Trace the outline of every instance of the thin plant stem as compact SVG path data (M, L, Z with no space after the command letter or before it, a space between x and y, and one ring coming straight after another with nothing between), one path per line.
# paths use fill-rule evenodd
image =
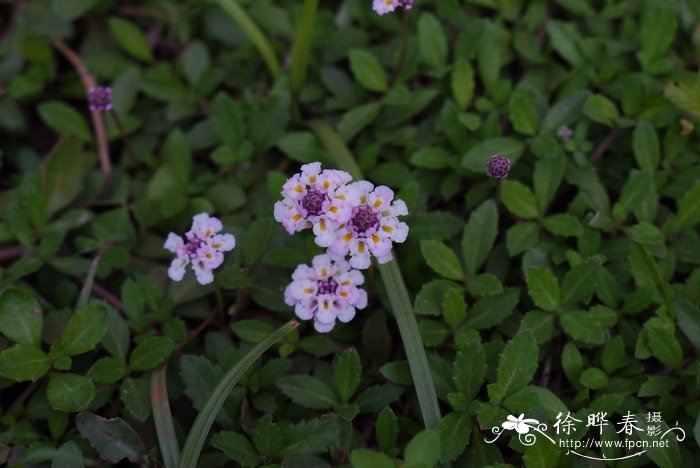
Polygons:
M298 92L306 82L313 32L319 0L305 0L300 21L292 51L291 86L293 91Z
M224 10L243 30L257 48L259 52L266 64L273 78L277 78L281 73L281 67L272 47L263 33L244 10L240 6L235 0L215 0Z
M397 63L392 75L390 82L390 87L394 86L400 75L404 65L407 52L409 35L409 17L407 11L404 9L402 9L402 44Z
M390 303L396 319L416 390L423 419L426 428L436 428L441 416L432 376L409 296L396 259L378 266L389 297ZM315 120L308 123L317 134L335 160L336 165L358 179L363 177L362 172L349 149L333 129L325 121Z
M154 422L164 464L166 468L175 468L179 465L180 459L179 449L170 408L166 380L167 361L154 369L151 374L150 383L150 396L153 413Z
M105 128L104 119L100 111L90 111L91 119L99 156L102 176L102 191L106 190L111 183L111 162ZM65 43L58 39L52 39L50 43L68 60L79 75L84 86L87 95L89 89L96 86L96 82L94 77L77 54Z
M76 306L77 309L80 309L86 306L90 298L92 292L95 279L96 271L102 254L98 252L91 262L90 268L83 284Z

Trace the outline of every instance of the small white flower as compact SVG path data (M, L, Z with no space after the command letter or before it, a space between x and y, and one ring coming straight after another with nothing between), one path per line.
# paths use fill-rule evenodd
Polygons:
M540 421L533 419L524 419L524 414L520 414L517 418L512 415L507 415L507 421L502 423L502 427L507 430L516 430L520 434L527 434L531 428L536 428Z

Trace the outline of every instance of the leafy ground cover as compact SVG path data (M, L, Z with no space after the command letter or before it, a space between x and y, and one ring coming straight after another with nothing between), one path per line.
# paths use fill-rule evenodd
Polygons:
M400 460L406 466L694 466L700 440L700 233L700 137L700 4L692 0L418 0L411 6L369 1L0 0L0 463L63 467L136 463L155 466L320 466L392 467ZM396 261L362 270L368 304L324 334L297 316L284 295L295 268L326 252L309 230L291 235L275 219L273 208L287 179L314 161L389 188L406 204L407 239L392 246ZM214 215L237 241L212 253L225 259L209 275L168 271L178 248L163 248L170 233L183 236L198 213ZM653 441L669 431L666 446L649 448L584 446L573 453L557 441ZM88 108L87 90L98 85L111 88L111 106ZM487 175L487 163L494 154L509 158L510 173L504 180ZM561 423L569 417L579 425L568 433Z

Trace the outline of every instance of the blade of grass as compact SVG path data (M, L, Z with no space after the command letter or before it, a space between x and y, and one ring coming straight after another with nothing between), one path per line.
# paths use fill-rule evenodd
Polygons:
M272 47L266 37L245 11L240 6L235 0L215 0L224 10L243 30L257 48L266 64L271 74L275 78L281 74L281 67Z
M166 371L167 361L154 369L151 374L150 383L150 396L152 405L154 422L164 464L166 468L176 468L179 463L180 457L178 444L170 408L168 394L166 384Z
M425 428L432 428L436 427L441 417L437 398L432 376L409 296L397 262L395 258L387 263L378 266L397 322L411 372L424 422ZM308 124L317 134L324 144L340 169L347 171L355 178L362 179L362 172L352 154L343 141L337 134L326 122L315 120Z
M77 301L76 308L80 309L87 305L91 295L95 279L97 266L98 267L101 256L101 252L98 252L91 262L89 270Z
M180 468L195 468L201 451L209 431L220 409L228 396L240 378L262 353L299 326L299 322L292 320L262 340L225 375L214 390L211 396L202 410L197 417L186 440L183 450L180 464Z
M305 0L301 17L292 52L291 83L292 89L295 93L302 88L306 81L313 32L319 0Z

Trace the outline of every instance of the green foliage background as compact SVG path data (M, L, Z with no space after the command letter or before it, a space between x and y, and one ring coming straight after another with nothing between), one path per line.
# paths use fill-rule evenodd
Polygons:
M560 412L582 419L602 410L614 421L625 415L661 411L666 424L683 427L688 437L614 466L691 466L698 457L700 397L700 233L700 131L700 4L692 0L417 0L413 9L380 17L371 10L371 0L321 1L314 22L312 1L283 0L239 2L263 35L253 36L214 1L0 0L0 462L80 466L87 461L104 465L123 459L161 464L149 394L153 369L167 361L167 388L180 444L221 376L266 335L294 316L281 297L293 268L320 251L309 235L288 236L270 217L282 183L300 164L318 160L333 168L338 145L327 138L327 129L348 147L369 180L392 187L409 206L410 239L396 251L412 297L444 417L436 429L424 432L405 354L378 273L367 271L370 305L351 322L321 336L305 323L255 364L225 401L200 462L202 466L244 465L391 467L396 457L410 466L432 466L439 460L459 466L589 466L544 440L528 447L509 435L490 445L491 430L513 413L552 423ZM204 210L220 217L239 241L211 286L200 287L190 275L175 285L166 280L169 254L161 247L168 231L184 232L193 215ZM113 116L105 113L113 170L111 186L103 184L83 86L75 70L51 44L54 38L71 45L100 83L113 88L114 108L128 136L127 145ZM496 152L514 161L510 177L501 182L485 177L485 161ZM81 288L95 276L91 303L78 306ZM599 438L619 441L620 435L610 426ZM606 458L625 456L621 449L603 449ZM260 56L260 36L271 48ZM329 124L319 137L318 120Z

